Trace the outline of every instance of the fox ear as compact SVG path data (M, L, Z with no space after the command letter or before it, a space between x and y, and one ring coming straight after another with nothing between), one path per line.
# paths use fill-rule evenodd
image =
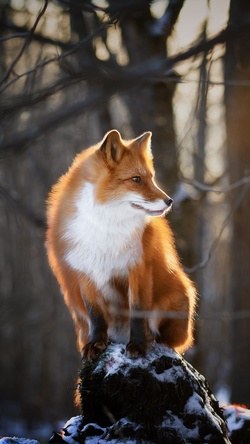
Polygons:
M112 130L108 133L107 133L101 146L100 149L104 154L106 159L107 163L112 167L119 163L121 159L124 149L122 142L120 133L116 130Z
M152 158L153 157L151 149L151 144L152 132L149 131L142 134L142 135L135 139L135 143L136 141L142 151L150 158Z

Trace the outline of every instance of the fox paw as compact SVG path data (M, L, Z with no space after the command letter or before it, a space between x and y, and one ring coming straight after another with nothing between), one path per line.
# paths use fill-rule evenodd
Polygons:
M93 361L97 359L101 353L105 350L107 346L107 342L105 341L100 341L96 342L90 342L83 347L82 352L82 359L88 360L89 361Z
M135 358L144 357L146 353L147 349L147 344L141 343L142 344L137 344L130 342L129 342L126 347L126 353L128 357Z

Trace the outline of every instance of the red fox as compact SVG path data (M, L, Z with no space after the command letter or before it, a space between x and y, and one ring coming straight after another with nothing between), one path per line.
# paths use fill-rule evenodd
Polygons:
M182 269L174 244L173 235L165 216L171 208L173 200L156 185L154 178L155 174L151 149L151 132L146 132L137 138L129 141L122 139L118 131L112 130L106 134L101 142L77 155L67 173L63 175L52 189L48 201L47 217L48 223L46 246L50 265L60 285L67 305L75 323L79 349L86 360L95 360L106 347L109 340L126 344L126 353L133 358L145 355L149 342L154 340L183 352L193 343L193 320L196 301L196 292L194 286Z

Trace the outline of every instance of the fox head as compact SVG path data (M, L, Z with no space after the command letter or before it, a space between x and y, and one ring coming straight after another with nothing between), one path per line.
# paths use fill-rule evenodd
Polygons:
M98 173L93 181L95 186L95 198L98 203L103 204L114 202L128 211L137 214L147 214L153 216L161 215L170 209L173 201L167 194L158 187L154 180L155 172L153 164L153 156L151 150L151 142L152 132L146 132L135 139L128 141L122 139L120 133L116 130L110 130L105 136L99 148L95 153L95 159L98 160Z

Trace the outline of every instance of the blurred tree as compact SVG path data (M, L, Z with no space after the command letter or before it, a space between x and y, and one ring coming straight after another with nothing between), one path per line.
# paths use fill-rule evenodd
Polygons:
M175 74L171 72L163 79L155 80L150 84L144 85L143 82L133 91L125 94L125 100L130 112L130 124L134 134L143 132L149 130L153 131L153 140L155 163L159 183L168 190L169 194L173 193L177 180L177 160L176 145L172 101L175 88ZM151 1L145 1L139 11L128 10L126 14L120 20L123 44L126 49L130 63L134 65L150 60L167 59L167 45L166 40L172 29L170 24L163 26L152 17L150 9ZM169 14L174 3L180 7L183 5L183 1L169 3ZM111 4L116 2L113 0Z
M232 313L235 317L231 325L232 363L232 402L250 405L250 390L249 369L250 365L249 342L249 320L250 300L249 296L250 284L249 254L250 250L250 185L243 183L241 189L232 190L230 197L231 206L233 211L232 220L231 263L231 304ZM227 43L225 62L225 91L228 161L229 171L231 182L235 182L250 174L250 117L249 113L250 93L250 33L249 28L241 32L239 36ZM229 25L241 27L250 19L250 3L246 0L231 0L230 6Z

